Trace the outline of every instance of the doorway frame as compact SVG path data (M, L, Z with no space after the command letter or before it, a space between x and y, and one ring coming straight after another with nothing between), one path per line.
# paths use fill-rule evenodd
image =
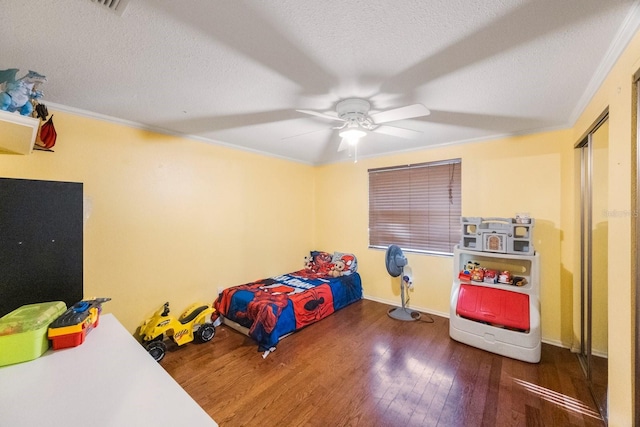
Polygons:
M634 178L632 182L631 206L634 206L634 219L631 223L632 231L631 229L632 243L631 247L632 253L632 259L631 266L635 271L631 274L635 281L633 288L635 292L634 305L631 309L635 312L634 351L634 376L633 389L634 393L633 402L633 413L634 425L640 425L640 335L640 313L637 312L640 307L640 238L638 235L640 232L640 197L638 193L640 189L640 136L638 134L640 115L640 69L633 74L632 89L632 115L631 122L632 142L632 160L632 175Z

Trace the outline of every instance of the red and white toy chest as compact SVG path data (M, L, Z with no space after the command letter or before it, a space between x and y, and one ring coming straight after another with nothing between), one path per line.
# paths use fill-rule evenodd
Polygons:
M454 250L454 278L451 292L450 309L450 336L457 341L471 345L491 352L527 362L536 363L540 361L541 352L539 254L522 255L462 249L457 245ZM469 280L461 273L469 262L477 263L484 268L500 271L510 271L512 275L522 280L523 286L500 283L491 283Z

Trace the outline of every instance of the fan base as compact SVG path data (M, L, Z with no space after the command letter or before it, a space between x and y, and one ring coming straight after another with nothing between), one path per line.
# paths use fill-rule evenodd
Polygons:
M420 313L416 311L410 311L406 309L401 307L397 307L388 311L389 318L390 317L397 320L406 321L415 321L420 319Z

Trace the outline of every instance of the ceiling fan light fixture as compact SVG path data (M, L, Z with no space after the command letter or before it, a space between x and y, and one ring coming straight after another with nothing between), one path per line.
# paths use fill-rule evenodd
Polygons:
M335 115L311 110L296 110L299 112L326 119L342 122L340 126L331 128L337 130L342 139L338 148L338 153L349 148L349 156L354 156L354 162L357 162L357 146L360 139L367 136L368 132L378 132L401 138L411 139L422 132L391 125L381 125L385 123L429 115L430 111L423 104L413 104L382 111L370 113L371 104L366 100L358 98L348 98L337 103L335 109Z
M348 128L339 132L339 136L346 139L351 143L357 143L359 139L367 135L366 134L363 130L352 128Z

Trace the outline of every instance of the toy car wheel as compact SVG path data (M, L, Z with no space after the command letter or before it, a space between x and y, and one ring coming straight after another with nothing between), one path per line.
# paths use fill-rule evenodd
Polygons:
M213 324L211 323L203 323L196 332L196 336L198 340L204 343L210 341L215 335L215 328Z
M146 349L153 358L159 363L164 357L167 349L166 344L162 341L151 341L146 345Z

